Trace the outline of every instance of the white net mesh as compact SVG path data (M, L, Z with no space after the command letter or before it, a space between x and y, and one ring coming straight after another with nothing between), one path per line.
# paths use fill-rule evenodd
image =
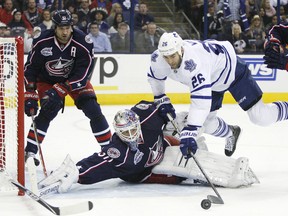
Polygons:
M17 54L16 43L14 38L0 38L0 169L6 171L12 178L17 179L18 146L18 137L17 133L18 127L18 84L17 77L18 79L17 66L18 68ZM10 183L6 184L2 177L0 180L0 191L4 191L15 190L15 187L12 187Z

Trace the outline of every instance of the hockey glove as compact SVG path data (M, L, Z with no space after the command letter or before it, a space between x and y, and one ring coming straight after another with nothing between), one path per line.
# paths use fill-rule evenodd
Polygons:
M52 111L60 109L63 105L63 98L67 95L69 90L70 90L70 86L67 81L66 83L57 83L53 85L53 87L45 92L46 95L43 98L42 107L45 111L46 110Z
M270 52L273 51L280 52L280 41L278 39L274 38L270 39L269 37L268 40L267 38L264 44L264 52L265 56L269 56Z
M154 98L154 102L158 110L160 116L167 122L169 122L169 118L167 116L168 112L175 120L176 115L175 110L172 104L171 103L170 99L165 95L167 94L161 94L163 95L155 96Z
M35 90L36 90L36 86L35 83L29 83L24 87L26 88L26 92L24 93L25 109L25 113L27 116L36 115L38 110L38 103L39 97Z
M185 127L184 127L181 132L180 135L180 149L185 159L187 159L191 157L191 151L194 155L195 154L198 148L196 140L198 134L197 129L198 128L189 125Z
M263 62L268 65L266 66L269 68L275 68L279 69L286 70L288 71L288 56L283 53L280 53L274 50L271 50L269 53L269 55L265 55L264 58L265 61Z

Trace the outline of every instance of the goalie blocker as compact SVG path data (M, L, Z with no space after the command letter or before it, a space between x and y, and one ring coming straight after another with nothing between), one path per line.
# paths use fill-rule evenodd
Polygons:
M249 166L249 161L247 157L242 157L235 159L227 157L210 152L204 150L198 149L195 156L199 161L213 184L229 188L234 188L251 185L255 183L260 183L257 177ZM165 152L164 157L161 163L153 168L153 174L161 174L172 175L189 179L199 180L202 182L206 182L206 180L202 173L197 166L194 160L190 159L187 163L186 160L181 160L182 156L178 146L172 146L166 148Z

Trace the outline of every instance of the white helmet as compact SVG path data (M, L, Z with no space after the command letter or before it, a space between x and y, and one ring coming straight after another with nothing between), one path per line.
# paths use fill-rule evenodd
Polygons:
M132 151L137 150L138 144L138 140L140 136L141 132L141 129L139 117L135 112L131 110L125 109L126 110L121 110L117 112L114 118L113 125L114 128L116 133L122 141L126 143L131 149Z
M181 48L183 44L183 41L181 37L176 32L168 33L164 32L159 41L158 49L160 53L164 56L168 56L173 54L177 52L180 54L178 55L182 55Z

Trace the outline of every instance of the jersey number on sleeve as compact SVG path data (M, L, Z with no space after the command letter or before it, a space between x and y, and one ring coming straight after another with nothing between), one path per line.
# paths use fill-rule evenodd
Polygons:
M198 86L203 82L205 81L205 79L201 73L198 74L193 77L192 76L191 82L192 80L192 85L194 89Z

